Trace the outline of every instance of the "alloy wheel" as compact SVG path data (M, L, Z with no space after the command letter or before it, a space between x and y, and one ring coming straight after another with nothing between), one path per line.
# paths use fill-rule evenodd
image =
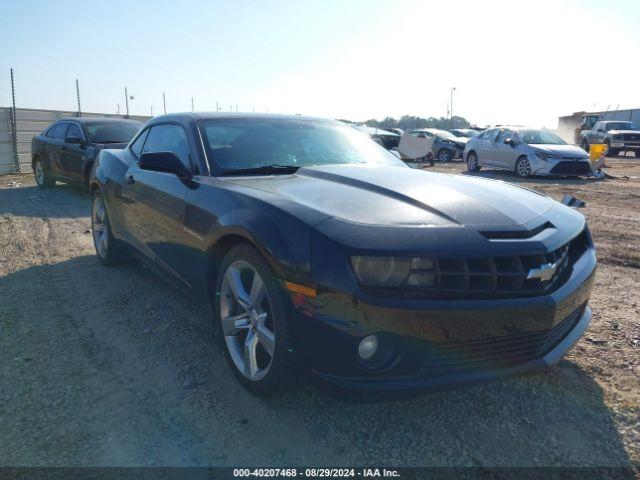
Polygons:
M475 171L477 168L478 164L476 155L474 153L470 153L467 157L467 162L468 170L471 171Z
M452 157L449 151L445 149L442 149L438 154L438 158L441 162L445 163L449 161L451 158Z
M35 162L34 171L35 179L38 185L41 186L45 183L45 174L44 167L41 161L39 160Z
M522 177L526 177L530 175L532 170L531 164L530 160L526 157L523 157L518 161L517 166L517 172L518 176Z
M255 268L245 260L237 260L228 267L223 278L220 291L220 316L225 342L231 358L235 366L242 375L252 381L261 380L268 373L273 361L275 349L275 335L272 318L270 301L262 278Z
M107 254L108 244L108 239L107 216L104 201L102 195L95 194L92 212L92 227L94 243L98 254L100 257L105 258Z

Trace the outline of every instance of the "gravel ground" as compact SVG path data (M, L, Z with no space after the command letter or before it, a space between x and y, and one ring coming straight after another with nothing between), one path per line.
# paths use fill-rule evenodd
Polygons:
M640 462L640 241L640 160L609 160L608 174L619 178L602 180L528 180L521 183L559 199L566 192L588 202L583 211L589 219L601 263L591 303L594 314L592 326L565 360L545 373L449 391L371 401L336 396L308 381L296 390L274 398L258 399L242 390L222 358L221 341L212 331L210 318L139 265L107 269L99 265L91 244L88 196L63 184L52 190L38 191L31 176L0 176L0 465L23 466L282 465L495 466L621 466ZM459 174L462 164L452 163L432 169ZM509 173L481 172L482 176L517 181Z

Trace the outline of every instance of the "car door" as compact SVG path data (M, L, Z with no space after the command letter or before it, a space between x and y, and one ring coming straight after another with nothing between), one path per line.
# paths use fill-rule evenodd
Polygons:
M48 137L44 147L45 155L47 158L49 169L54 176L60 178L67 178L67 175L63 167L61 159L62 155L62 148L69 124L68 122L62 121L56 124L52 129L51 136Z
M499 133L499 129L492 129L482 133L483 137L479 142L479 147L477 153L478 158L482 165L487 166L496 166L495 153L495 142L496 138Z
M503 143L508 139L512 139L514 136L514 131L509 129L501 130L494 143L494 151L493 155L494 159L494 166L505 169L512 170L515 168L515 164L518 157L518 150L513 146Z
M83 181L83 175L84 157L86 150L86 140L83 132L80 126L74 122L70 122L65 135L65 138L61 147L60 160L61 168L66 172L65 175L69 178L78 181ZM69 137L80 138L81 144L66 142Z
M589 134L589 144L598 144L603 143L606 134L605 127L605 122L597 122L594 126L592 131Z
M135 247L151 260L154 265L189 286L181 267L181 253L183 248L184 230L185 199L188 189L186 181L171 173L139 169L139 159L127 170L122 191L121 212L129 240ZM185 129L180 124L169 123L152 125L148 130L141 153L172 152L192 171L191 157L192 145Z

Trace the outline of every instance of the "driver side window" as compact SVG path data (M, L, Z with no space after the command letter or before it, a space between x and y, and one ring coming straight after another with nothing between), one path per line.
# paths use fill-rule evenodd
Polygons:
M154 125L150 129L143 147L142 153L165 152L171 152L175 154L189 171L192 171L188 139L184 130L180 125L169 124Z

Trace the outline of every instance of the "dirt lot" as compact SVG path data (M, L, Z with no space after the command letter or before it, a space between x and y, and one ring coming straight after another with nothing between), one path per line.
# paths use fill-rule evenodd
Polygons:
M274 465L381 465L496 466L566 465L618 466L640 461L640 161L631 159L609 160L608 174L618 178L602 180L532 180L519 182L558 199L566 192L586 201L585 212L598 248L600 266L591 304L594 314L592 326L567 358L548 372L476 387L370 402L335 397L313 384L305 384L298 390L267 400L253 398L238 385L223 359L221 342L212 332L209 318L139 265L108 269L99 265L91 244L88 197L68 185L42 192L35 187L31 176L0 177L0 465ZM481 171L479 175L516 182L511 174ZM460 173L462 165L454 162L432 170Z

